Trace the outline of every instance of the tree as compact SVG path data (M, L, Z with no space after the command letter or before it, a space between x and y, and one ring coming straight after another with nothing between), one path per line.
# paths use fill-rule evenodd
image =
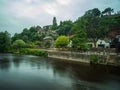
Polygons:
M26 45L26 44L23 40L19 39L13 42L13 48L16 49L24 48Z
M94 16L98 16L98 18L101 14L101 11L97 8L92 9L93 13L92 11L93 15Z
M95 17L93 16L98 17L101 15L101 11L97 8L93 8L95 9L91 9L87 11L86 11L84 16L89 17Z
M15 40L20 39L20 34L17 33L16 32L12 38L12 44Z
M112 11L113 12L115 11L111 8L109 7L105 9L102 13L102 14L111 15Z
M36 26L34 26L32 27L28 28L30 29L24 28L22 33L18 34L16 33L12 38L12 42L16 41L14 40L22 39L22 40L26 42L24 43L34 42L39 40L42 41L45 36L44 34L39 34L38 31L39 30L42 28L39 26L34 27Z
M6 31L4 32L0 32L0 52L8 52L8 50L9 50L11 45L11 41L10 34Z
M100 35L101 31L100 18L101 18L100 15L99 9L94 8L94 9L89 10L85 13L84 17L87 23L86 26L86 30L88 38L91 38L93 40L95 47L96 45L96 41L99 40L97 39L101 37L101 33ZM96 12L99 12L97 15Z
M73 25L72 21L68 20L69 21L60 22L60 25L58 26L57 33L60 35L68 35Z
M59 36L56 40L54 44L55 44L55 47L59 48L63 48L67 47L67 46L69 43L69 38L66 36Z
M56 17L53 17L53 19L52 30L56 30L57 28L57 22Z
M87 49L87 36L85 32L81 30L80 29L74 37L72 37L72 45L73 49L77 49L80 50L78 49L83 50Z
M72 40L72 47L75 49L86 49L87 48L87 44L85 43L87 43L87 39L86 28L86 19L85 21L84 17L82 17L78 19L74 24L71 30L72 33L74 33L73 37L71 38Z
M100 28L100 22L98 17L90 17L92 18L87 18L87 27L86 25L87 36L93 40L95 47L96 45L96 43L99 37L100 38L101 37L100 34L101 33Z

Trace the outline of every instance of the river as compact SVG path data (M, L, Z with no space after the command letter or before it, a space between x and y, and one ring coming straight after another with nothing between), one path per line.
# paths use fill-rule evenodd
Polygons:
M99 65L94 65L78 63L69 62L47 58L38 57L38 56L27 55L23 55L5 54L0 54L0 90L120 90L120 67L116 67Z

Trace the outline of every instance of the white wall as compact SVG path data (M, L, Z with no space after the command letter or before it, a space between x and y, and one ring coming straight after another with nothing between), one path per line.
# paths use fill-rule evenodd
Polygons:
M110 46L110 44L105 42L104 40L99 40L96 42L96 46L98 49L99 45L104 45L105 47L106 48Z

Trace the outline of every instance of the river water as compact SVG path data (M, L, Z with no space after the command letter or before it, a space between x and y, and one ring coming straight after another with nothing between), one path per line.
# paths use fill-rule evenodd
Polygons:
M5 54L0 54L0 90L120 90L120 68L118 67L105 66L99 65L95 65L72 63L71 61L69 64L67 60L67 62L59 60L54 60L47 58L42 58L37 56L27 55L23 55Z

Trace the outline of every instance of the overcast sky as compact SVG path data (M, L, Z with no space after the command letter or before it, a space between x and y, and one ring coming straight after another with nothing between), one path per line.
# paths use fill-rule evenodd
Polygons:
M13 35L15 33L19 33L25 28L29 28L29 27L38 25L42 27L42 26L47 25L48 25L52 24L52 20L54 16L56 16L58 23L61 19L62 21L66 20L70 20L74 21L79 17L83 15L87 10L95 8L99 8L101 11L108 7L109 7L113 8L115 12L120 10L120 0L0 0L0 31L4 31L6 30Z

